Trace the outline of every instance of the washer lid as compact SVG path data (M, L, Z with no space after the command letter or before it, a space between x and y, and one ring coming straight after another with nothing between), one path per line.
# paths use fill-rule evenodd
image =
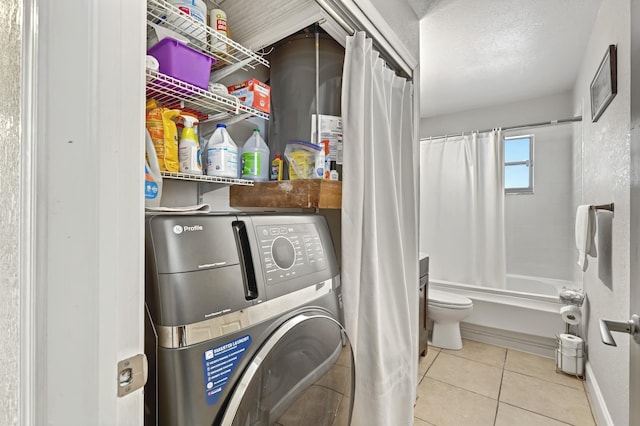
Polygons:
M472 300L464 296L458 295L435 289L429 289L428 297L430 304L442 306L450 306L463 307L472 306Z

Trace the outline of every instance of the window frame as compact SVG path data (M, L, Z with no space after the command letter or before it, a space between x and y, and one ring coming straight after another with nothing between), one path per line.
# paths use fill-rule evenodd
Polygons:
M503 162L504 166L504 174L503 185L505 194L534 194L534 148L535 138L533 134L528 134L526 135L510 136L504 138L503 147L503 154L505 158ZM519 139L526 139L529 138L529 160L509 162L506 161L506 146L508 140ZM518 165L526 165L529 170L529 184L527 187L509 188L506 187L506 171L508 166L516 166Z

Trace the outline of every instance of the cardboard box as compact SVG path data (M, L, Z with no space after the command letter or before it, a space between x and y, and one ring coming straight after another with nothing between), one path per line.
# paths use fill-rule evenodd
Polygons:
M256 79L251 79L228 87L229 94L230 94L239 98L242 104L259 110L268 114L270 111L270 87Z

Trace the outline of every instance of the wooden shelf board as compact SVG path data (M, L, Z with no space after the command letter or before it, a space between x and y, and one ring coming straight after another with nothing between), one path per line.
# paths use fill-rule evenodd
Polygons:
M342 182L319 179L309 179L305 180L294 180L266 182L255 182L253 186L230 186L230 207L258 207L281 208L307 208L340 209L342 197Z

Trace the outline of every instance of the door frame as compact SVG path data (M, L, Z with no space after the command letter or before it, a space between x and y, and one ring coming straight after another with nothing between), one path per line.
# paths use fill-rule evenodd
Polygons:
M36 333L36 305L35 282L36 270L34 237L35 233L35 183L37 179L35 159L33 152L36 145L37 115L36 76L38 34L37 29L37 0L22 0L22 45L20 118L21 118L20 178L20 272L20 316L18 320L20 329L19 414L20 424L36 424L36 408L38 401L36 396L37 382L36 377L37 355Z
M23 0L22 102L20 256L20 423L25 424L143 424L143 390L118 398L118 361L143 352L144 240L143 160L144 104L145 3L122 0L57 1Z

